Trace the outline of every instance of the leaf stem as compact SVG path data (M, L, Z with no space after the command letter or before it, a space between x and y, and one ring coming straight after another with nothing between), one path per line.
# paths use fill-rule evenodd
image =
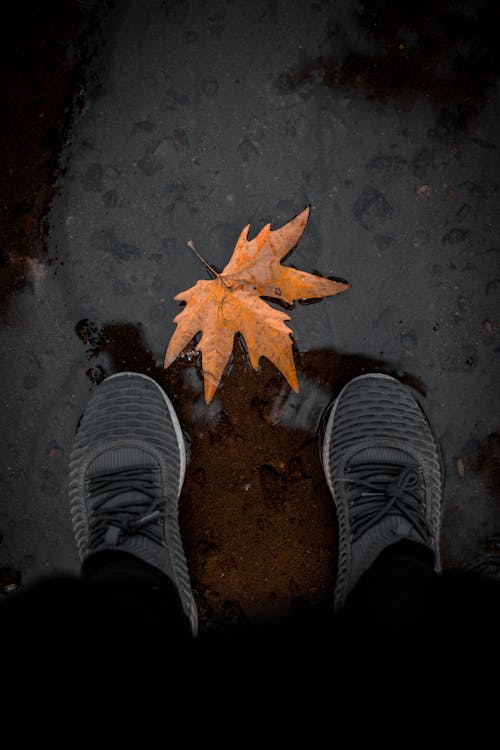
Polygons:
M214 279L218 277L219 275L205 260L196 249L192 240L188 240L187 244L193 251L198 258L207 269Z
M219 279L223 284L225 286L229 289L231 288L222 278L221 274L218 274L206 261L196 249L192 240L188 240L187 244L193 251L198 258L207 269L214 279Z

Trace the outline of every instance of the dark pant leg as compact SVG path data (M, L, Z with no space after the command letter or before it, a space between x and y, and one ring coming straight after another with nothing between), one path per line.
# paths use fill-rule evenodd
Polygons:
M173 583L157 569L128 554L110 551L93 556L83 567L81 578L59 577L41 582L10 596L0 606L0 638L3 645L3 668L18 673L21 668L31 675L47 671L76 676L103 669L111 676L143 668L147 671L147 663L161 666L183 658L188 654L191 640L189 624L183 613L177 591Z
M475 573L459 570L447 571L441 574L434 573L431 554L424 547L406 542L401 542L386 549L364 575L348 597L346 607L341 616L343 633L351 650L406 649L427 652L431 650L450 655L457 653L472 655L476 652L498 654L500 638L500 583L496 580L483 577Z
M161 647L165 652L169 643L176 644L172 650L176 653L181 646L190 642L192 637L189 622L183 611L176 585L161 571L130 554L112 551L107 551L91 556L82 567L82 579L88 588L108 601L107 608L111 628L128 647L155 650Z

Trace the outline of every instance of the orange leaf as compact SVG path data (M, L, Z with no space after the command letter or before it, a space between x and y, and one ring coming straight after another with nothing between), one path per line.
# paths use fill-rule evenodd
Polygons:
M306 208L303 212L279 229L271 231L270 225L265 226L253 240L248 240L249 225L243 229L227 266L211 281L202 280L174 298L187 304L174 320L177 326L167 349L164 366L168 367L195 336L201 331L202 336L196 348L201 352L206 403L211 401L219 384L233 348L234 335L238 332L244 337L252 367L257 370L260 357L265 356L282 372L292 389L298 392L298 381L292 354L291 331L284 322L290 319L288 315L269 306L260 297L274 297L290 304L299 299L313 299L336 294L349 288L350 284L331 280L281 265L280 261L296 246L307 224L310 208Z

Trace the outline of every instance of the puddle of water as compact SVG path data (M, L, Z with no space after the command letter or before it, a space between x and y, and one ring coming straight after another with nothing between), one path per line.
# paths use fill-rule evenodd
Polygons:
M2 148L2 179L0 183L0 237L0 313L5 311L13 293L24 287L27 275L39 277L46 269L38 260L45 255L46 248L46 233L45 218L54 193L54 174L57 168L59 150L69 123L71 102L75 88L78 59L75 49L79 36L87 26L91 9L81 8L72 2L42 4L34 0L27 0L21 4L6 3L2 9L2 23L0 29L0 99L3 105L0 123L0 141Z
M246 617L254 621L277 615L293 614L299 608L330 609L336 572L337 546L336 513L321 469L316 432L322 413L344 384L353 377L372 370L396 374L388 363L358 355L347 355L331 350L311 351L296 357L301 392L295 395L275 368L263 358L258 373L249 366L239 346L234 349L231 369L209 407L204 402L200 356L189 348L165 371L145 345L141 329L127 323L105 325L100 329L87 319L79 322L75 330L87 348L92 365L87 375L93 382L96 369L103 377L120 370L132 370L151 375L170 396L189 441L190 456L181 502L181 527L203 622L211 626L222 618ZM424 388L417 378L400 373L402 381Z
M463 447L460 455L453 458L454 468L461 481L469 481L470 492L469 507L472 511L477 505L479 497L491 520L485 529L480 515L476 518L472 533L478 536L475 555L466 565L467 568L488 576L500 577L500 516L498 512L498 502L500 498L500 436L498 432L493 432L481 440L470 438ZM445 508L444 526L447 518L452 520L457 509L451 505ZM448 567L445 546L443 561L444 567ZM475 488L470 482L471 478L479 479Z
M482 478L492 495L500 500L500 434L493 432L478 447L472 456L472 467ZM497 545L500 549L500 544Z
M367 0L359 7L358 22L366 34L366 41L375 47L369 54L359 46L360 36L344 29L342 21L331 18L326 25L326 33L331 37L343 36L349 48L341 59L335 55L309 60L283 78L281 84L289 89L318 83L332 87L344 87L366 90L370 96L385 100L395 97L426 96L442 107L436 123L434 135L448 135L466 129L483 103L500 70L500 59L497 52L497 31L500 19L500 6L493 0L478 3L474 0L461 3L456 7L445 0L422 0L417 3L395 3L390 0ZM484 148L494 148L493 144L478 142Z

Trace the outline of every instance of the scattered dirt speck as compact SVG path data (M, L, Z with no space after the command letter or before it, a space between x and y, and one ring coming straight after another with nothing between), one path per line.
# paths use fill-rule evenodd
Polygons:
M21 572L12 568L6 567L0 568L0 591L6 594L10 593L20 587L22 579Z

